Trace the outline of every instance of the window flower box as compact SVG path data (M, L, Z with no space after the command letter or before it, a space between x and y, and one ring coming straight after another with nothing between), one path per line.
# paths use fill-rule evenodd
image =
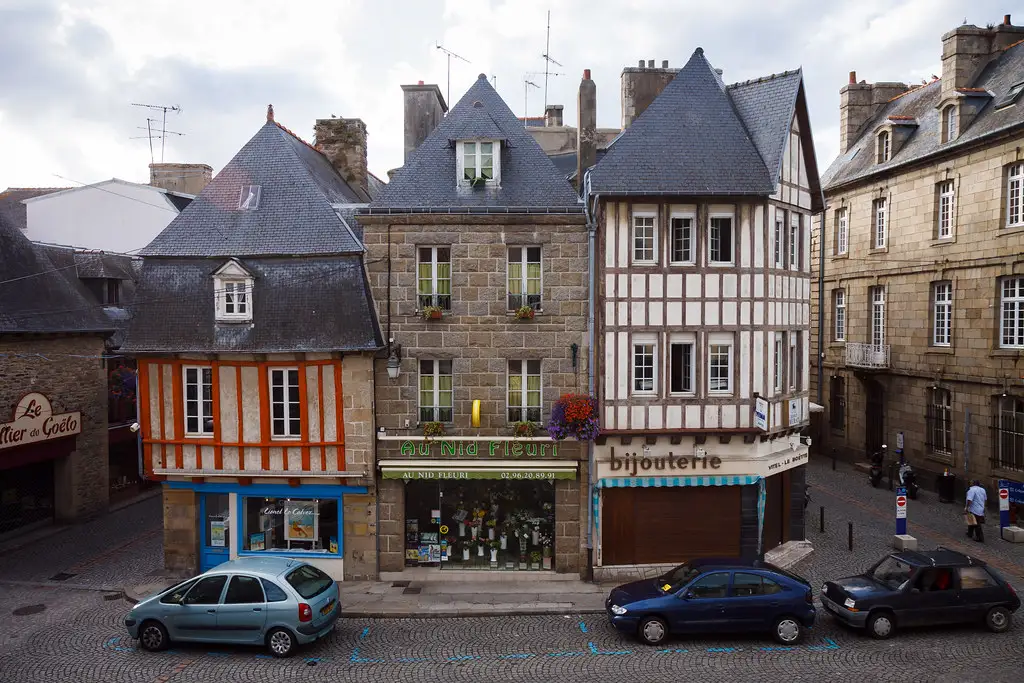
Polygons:
M470 180L469 179L469 184L472 188L477 189L482 188L486 186L487 178L481 176L477 176Z
M588 395L574 394L564 394L555 403L552 410L550 423L546 429L553 440L560 441L572 436L580 441L590 441L596 438L600 430L596 398Z
M535 436L538 428L536 423L528 421L521 421L513 423L513 434L517 437L530 438Z
M422 317L427 320L435 320L443 318L443 309L437 306L426 306L421 310Z
M423 433L425 437L437 437L444 436L445 432L444 425L440 422L435 421L431 422L427 422L423 424Z
M524 305L515 310L515 318L519 320L532 320L535 316L536 311L532 306Z

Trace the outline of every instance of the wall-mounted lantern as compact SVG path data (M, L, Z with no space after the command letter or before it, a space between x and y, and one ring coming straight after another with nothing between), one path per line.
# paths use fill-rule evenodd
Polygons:
M389 341L390 351L387 362L387 370L389 378L393 380L399 377L401 366L401 344L395 344L392 337Z

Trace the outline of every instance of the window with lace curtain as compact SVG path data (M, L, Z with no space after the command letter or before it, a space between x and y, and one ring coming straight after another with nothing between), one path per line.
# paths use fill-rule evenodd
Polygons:
M542 263L541 246L514 246L508 248L507 267L508 291L507 289L508 310L514 311L524 306L528 306L537 310L541 310L542 278Z
M508 370L507 412L509 422L527 421L532 422L541 422L541 360L508 360Z
M453 422L453 385L452 360L421 360L419 376L419 418L421 422Z
M419 308L435 306L445 310L451 310L451 247L418 247L417 285Z

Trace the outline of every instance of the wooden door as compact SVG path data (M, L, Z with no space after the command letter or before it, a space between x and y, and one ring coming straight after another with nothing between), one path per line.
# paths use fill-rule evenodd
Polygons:
M865 430L865 445L867 457L879 450L884 442L885 430L884 426L885 404L884 390L880 384L873 380L865 380L866 397Z
M602 530L602 564L609 565L634 564L634 498L639 489L629 488L605 488L602 494L602 512L601 516Z

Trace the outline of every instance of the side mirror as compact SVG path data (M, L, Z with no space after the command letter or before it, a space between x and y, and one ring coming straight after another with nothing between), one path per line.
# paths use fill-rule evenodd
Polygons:
M687 591L681 594L681 598L685 600L690 600L695 598L696 596L691 591Z

